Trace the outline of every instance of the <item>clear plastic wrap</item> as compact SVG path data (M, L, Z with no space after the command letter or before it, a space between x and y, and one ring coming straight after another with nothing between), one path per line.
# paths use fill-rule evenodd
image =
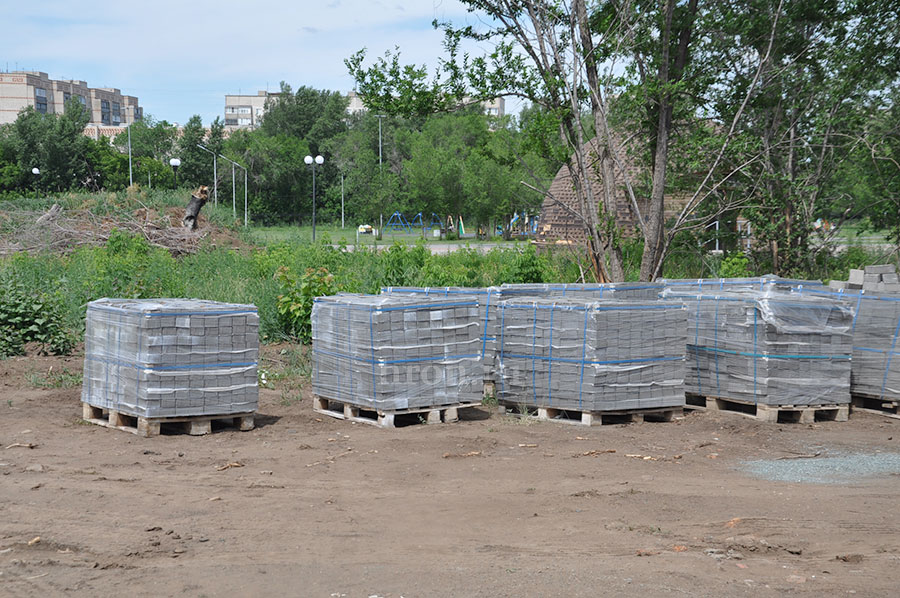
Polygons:
M174 417L254 412L258 405L257 363L258 359L258 314L255 306L188 299L161 299L139 300L105 298L88 303L86 319L84 374L82 401L99 408L110 409L132 416L151 417Z
M849 302L803 293L782 291L767 285L763 290L747 289L721 293L681 292L668 288L660 295L665 299L686 303L688 309L685 386L687 392L705 396L772 405L849 404L853 309Z
M500 299L506 299L520 297L560 297L591 300L624 299L638 299L655 300L664 287L658 283L647 283L634 282L630 283L607 283L585 284L543 283L521 284L504 284L499 287Z
M483 381L488 382L495 382L494 374L495 368L497 311L496 307L499 295L499 287L486 287L482 288L470 287L383 287L380 293L384 295L391 295L395 294L430 297L445 297L474 299L478 302L480 331L482 343L481 348L481 355L483 367Z
M595 412L680 406L684 405L683 372L686 312L682 305L658 301L591 301L575 299L547 299L517 298L499 302L498 359L500 378L498 397L505 402L534 406Z
M682 279L658 279L657 282L673 292L697 292L714 293L722 291L761 290L774 288L780 290L790 291L796 289L811 288L826 288L820 280L785 279L772 274L759 277L737 278Z
M851 394L869 398L896 401L900 400L900 346L897 341L900 334L900 296L859 290L833 292L826 290L814 289L803 292L814 296L827 297L847 301L854 307L855 315L851 326L853 342L851 384Z
M380 295L344 295L316 298L312 313L313 353L313 389L318 396L369 409L391 411L458 405L480 401L483 390L482 357L484 340L482 334L483 324L477 299L471 296L441 297L395 294Z

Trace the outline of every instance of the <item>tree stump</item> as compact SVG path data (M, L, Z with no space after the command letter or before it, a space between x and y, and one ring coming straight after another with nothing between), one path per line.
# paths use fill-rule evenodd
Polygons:
M183 226L192 230L196 230L198 226L198 221L199 213L202 208L208 201L208 186L200 186L196 192L192 193L191 199L186 208L185 215L183 219Z

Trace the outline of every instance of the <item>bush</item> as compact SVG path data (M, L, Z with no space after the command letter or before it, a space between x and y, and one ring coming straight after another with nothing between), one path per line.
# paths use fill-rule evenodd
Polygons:
M716 277L723 278L745 278L749 276L749 258L742 253L733 253L722 260Z
M308 268L298 281L296 276L286 267L281 267L275 274L283 293L278 296L277 309L283 327L282 331L286 335L294 338L305 344L311 342L311 313L315 297L335 294L337 290L334 283L334 278L326 268Z
M39 344L41 354L67 355L71 353L75 343L73 334L63 326L64 319L58 302L52 297L43 293L35 293L28 290L20 283L4 278L0 283L0 358L24 354L25 343L33 342Z

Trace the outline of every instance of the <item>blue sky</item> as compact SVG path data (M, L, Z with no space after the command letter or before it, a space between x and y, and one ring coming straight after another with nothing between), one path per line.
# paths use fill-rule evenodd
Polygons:
M442 52L442 34L430 26L433 19L464 23L473 19L457 0L417 0L412 2L371 0L274 1L238 2L233 0L157 1L146 3L99 0L83 2L48 0L39 3L19 2L8 4L3 11L4 31L0 39L0 70L37 70L47 72L52 78L85 80L91 87L117 87L125 94L137 96L146 114L173 122L184 123L192 114L200 114L206 124L217 116L223 116L224 96L231 93L254 93L261 89L277 90L282 80L296 88L302 85L345 92L354 85L342 60L365 46L372 57L398 46L405 61L434 66Z

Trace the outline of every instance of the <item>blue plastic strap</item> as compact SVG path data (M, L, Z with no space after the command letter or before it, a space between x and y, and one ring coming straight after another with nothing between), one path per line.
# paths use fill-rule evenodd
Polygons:
M550 328L549 339L549 351L548 355L549 359L548 368L548 404L552 406L552 370L553 360L552 356L553 318L554 312L551 308L550 315L550 320L549 324Z
M714 332L714 349L718 350L718 326L719 302L716 300L715 307ZM722 397L720 383L720 373L719 366L718 351L715 352L715 371L716 377L717 397Z
M534 305L533 322L532 345L532 380L533 396L536 404L537 403L536 390L536 335L537 313L537 304Z
M584 373L586 361L586 332L588 320L588 310L585 311L583 330L583 341L579 387L579 398L578 403L580 409L582 406L582 400L584 384Z
M754 404L757 404L757 315L758 311L755 305L753 309L754 316L753 339L753 358L754 380Z
M124 314L120 313L118 315L118 322L116 336L116 345L117 353L121 354L122 344L121 338L123 327L122 319ZM116 371L116 385L115 396L120 398L121 382L121 374L122 368L117 366Z
M695 318L695 346L699 346L699 324L700 320L702 296L699 296L697 302L697 310ZM698 388L698 394L703 395L701 373L701 367L699 353L695 352L695 365Z
M372 373L373 401L373 405L377 407L376 369L374 334L373 320L374 310L370 310L369 314L370 324L370 341L372 365Z
M483 334L482 353L482 360L484 359L486 351L486 345L488 334L488 319L490 308L490 303L491 295L489 292L487 295L487 301L485 307L485 313Z
M881 400L884 400L887 379L890 369L892 359L896 346L898 335L900 332L900 318L898 318L898 322L893 337L890 351L887 355L885 369L881 391Z
M740 351L725 349L715 349L707 347L692 346L695 350L706 352L749 357L771 359L783 359L787 360L794 359L819 360L829 360L842 361L851 359L851 355L827 355L805 354L777 354L750 352Z
M500 304L501 319L500 328L500 338L498 354L498 366L501 372L501 375L499 379L500 387L498 394L503 393L503 385L504 375L502 374L503 370L503 361L504 353L503 351L504 337L505 310L506 306L502 301Z
M864 293L860 292L858 298L855 312L854 313L852 325L851 329L851 333L855 332L855 328L857 320L858 319Z

